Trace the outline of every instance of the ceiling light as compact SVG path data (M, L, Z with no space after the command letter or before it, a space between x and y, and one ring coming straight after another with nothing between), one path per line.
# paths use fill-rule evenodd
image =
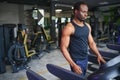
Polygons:
M55 11L58 13L59 13L63 10L61 9L56 9Z
M105 5L110 3L108 2L103 2L99 3L101 5Z
M74 7L71 7L71 9L74 9Z
M72 7L74 6L63 4L55 4L55 6L66 7Z

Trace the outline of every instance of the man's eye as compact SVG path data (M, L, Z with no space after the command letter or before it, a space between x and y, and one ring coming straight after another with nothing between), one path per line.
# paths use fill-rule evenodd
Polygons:
M89 12L83 11L81 12L83 13L87 13Z

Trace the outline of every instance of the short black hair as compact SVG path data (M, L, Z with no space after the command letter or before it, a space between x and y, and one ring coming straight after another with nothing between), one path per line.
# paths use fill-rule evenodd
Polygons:
M80 5L83 4L87 5L85 2L79 1L75 3L74 6L74 11L77 10L81 9L80 8Z

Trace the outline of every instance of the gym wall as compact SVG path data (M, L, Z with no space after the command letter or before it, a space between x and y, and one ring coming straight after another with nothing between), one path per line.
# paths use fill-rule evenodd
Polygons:
M4 3L0 3L0 24L5 24L9 23L7 24L11 23L15 23L15 24L19 22L19 19L18 14L19 16L18 11L18 5L16 4L10 4Z

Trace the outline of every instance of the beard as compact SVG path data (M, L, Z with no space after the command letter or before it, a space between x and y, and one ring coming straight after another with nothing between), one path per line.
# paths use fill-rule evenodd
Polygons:
M80 22L85 21L85 19L77 18Z
M77 16L77 18L80 22L85 21L85 18L83 18L79 16Z

